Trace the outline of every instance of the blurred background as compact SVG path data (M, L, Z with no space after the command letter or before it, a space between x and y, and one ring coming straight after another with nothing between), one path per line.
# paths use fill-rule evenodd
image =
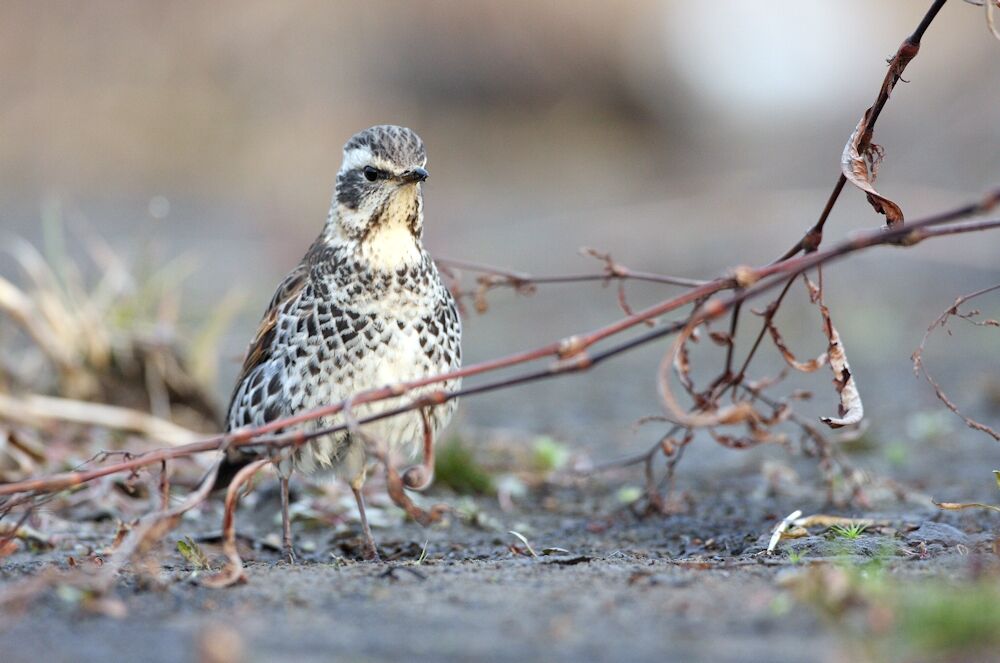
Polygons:
M733 264L761 264L782 253L816 218L837 178L842 146L881 85L887 59L918 23L928 4L911 0L743 3L634 0L623 2L321 2L317 1L41 2L8 0L0 6L0 222L4 236L51 244L53 223L65 229L65 251L79 252L75 237L95 232L138 270L182 259L192 266L173 312L182 328L202 325L224 301L237 312L220 339L219 364L210 388L223 405L247 342L276 283L298 260L322 226L345 139L368 125L393 122L414 128L428 145L430 179L425 187L426 245L434 253L543 275L600 267L577 253L582 245L610 251L618 261L638 269L709 279ZM943 9L881 118L874 140L887 149L878 187L912 218L975 198L1000 182L1000 45L989 37L978 8L956 1ZM829 269L827 300L841 329L873 424L890 444L918 444L899 417L939 409L930 387L914 378L908 361L926 326L959 294L1000 281L1000 233L940 241L906 251L878 250ZM630 430L635 417L660 412L653 373L664 346L645 349L585 375L467 401L460 410L458 429L503 428L550 434L601 457L646 446L652 434ZM537 345L618 317L614 290L584 285L546 288L529 298L496 292L487 315L466 314L465 354L470 362ZM957 401L996 421L986 394L997 379L998 334L961 328L960 335L935 339L927 360ZM846 190L828 225L827 242L882 223L857 191ZM800 295L784 314L784 324L804 357L823 349L817 320ZM694 466L757 464L765 453L737 454L703 445L690 453ZM835 397L826 374L809 378L823 414L835 407ZM670 287L629 288L635 306L665 297ZM973 450L998 455L986 439L975 438ZM777 365L763 359L760 374Z

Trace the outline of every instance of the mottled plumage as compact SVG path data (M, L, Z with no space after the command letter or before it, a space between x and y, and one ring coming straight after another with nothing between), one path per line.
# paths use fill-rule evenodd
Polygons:
M423 221L421 183L426 178L424 145L413 131L395 126L375 126L354 136L345 144L343 161L326 225L299 265L279 284L252 343L236 384L228 414L227 429L259 425L315 407L336 402L364 390L399 383L458 368L461 360L461 327L456 305L421 241ZM364 443L345 431L315 439L295 452L293 467L307 473L328 471L360 488L367 462ZM421 412L415 411L364 425L363 430L400 457L413 458L424 436ZM455 400L429 411L433 434L446 425L454 410ZM400 404L399 398L354 408L357 419ZM343 422L340 416L305 424L313 428ZM457 380L443 385L450 390L458 389ZM291 469L287 462L281 466L284 475Z

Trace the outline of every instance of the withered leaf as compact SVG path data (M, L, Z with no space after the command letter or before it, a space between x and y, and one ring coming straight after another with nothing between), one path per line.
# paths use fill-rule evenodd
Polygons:
M901 208L894 202L880 194L874 187L877 166L884 153L880 147L872 143L874 125L878 112L885 104L907 65L919 52L919 42L908 39L903 42L890 62L875 104L867 109L846 144L842 156L841 165L843 176L855 186L866 192L868 201L878 213L884 214L890 227L903 223L904 217Z
M808 277L804 277L812 301L816 303L823 319L824 331L828 339L827 360L834 374L834 384L840 396L838 417L821 417L820 420L831 428L838 428L858 424L863 418L864 410L855 379L851 371L840 336L832 321L829 310L823 301L821 288L811 281Z
M827 353L822 353L818 356L810 360L804 362L797 359L793 352L788 347L777 328L769 318L765 323L770 334L773 342L788 365L794 369L801 372L813 372L817 370L827 363L828 357Z
M991 510L1000 512L1000 506L981 503L962 503L940 502L934 501L935 506L945 510L960 510L972 508L978 508Z
M896 203L880 194L874 187L877 164L882 155L881 148L870 143L866 136L869 130L868 123L871 112L870 108L863 116L848 141L843 151L841 164L842 172L849 182L865 192L869 202L877 212L885 215L887 223L890 227L903 223L904 217L902 210Z
M839 417L821 417L821 421L833 429L856 424L862 420L864 413L864 409L854 377L850 370L846 355L837 330L829 323L830 343L828 353L830 365L834 372L834 384L840 395Z

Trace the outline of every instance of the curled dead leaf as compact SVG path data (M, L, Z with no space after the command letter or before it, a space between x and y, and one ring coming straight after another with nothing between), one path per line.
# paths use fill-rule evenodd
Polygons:
M831 428L839 428L860 423L864 415L864 410L855 379L849 365L844 347L838 332L833 324L829 310L823 301L822 288L813 282L805 275L804 280L809 291L811 300L818 305L823 321L824 331L828 340L827 358L834 375L834 385L840 397L840 402L837 417L821 417L820 420Z
M829 362L834 374L834 384L840 396L839 417L821 417L821 421L833 429L858 424L862 420L864 413L863 404L853 375L851 371L837 330L829 323L830 337Z
M876 101L873 105L866 110L846 144L842 154L841 165L842 173L847 180L866 193L868 201L878 213L884 214L890 227L903 223L904 218L902 210L896 203L879 193L874 187L877 167L884 155L884 150L872 142L875 121L907 65L919 53L919 39L909 38L903 42L890 62Z
M771 318L766 318L766 325L773 342L788 365L794 369L801 372L813 372L817 370L827 363L828 359L828 354L824 352L812 359L804 362L798 360L788 347Z
M870 143L870 139L868 122L871 112L870 108L864 115L851 135L843 151L841 163L842 172L849 182L865 192L869 202L877 212L886 216L887 224L891 227L902 223L904 219L903 211L896 203L882 195L874 188L877 166L884 153L880 147Z

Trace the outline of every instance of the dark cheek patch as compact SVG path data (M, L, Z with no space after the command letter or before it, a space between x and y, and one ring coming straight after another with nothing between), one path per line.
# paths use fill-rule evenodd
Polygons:
M337 187L337 202L352 210L356 210L360 205L367 192L367 182L359 170L352 170L338 176Z

